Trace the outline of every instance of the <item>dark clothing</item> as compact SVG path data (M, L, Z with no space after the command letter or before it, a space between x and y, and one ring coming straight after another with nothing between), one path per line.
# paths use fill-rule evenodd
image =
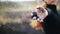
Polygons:
M58 14L56 5L48 5L47 3L47 8L51 9L53 13L54 12L56 14Z
M31 17L31 18L36 17L37 20L39 18L36 12L31 13L33 14Z
M48 16L44 20L43 26L46 33L46 34L60 34L60 18L59 19L60 15L58 13L56 8L56 5L47 5L47 8L46 8L48 12ZM47 8L48 8L48 9ZM50 9L50 10L49 10ZM50 13L49 13L50 12Z

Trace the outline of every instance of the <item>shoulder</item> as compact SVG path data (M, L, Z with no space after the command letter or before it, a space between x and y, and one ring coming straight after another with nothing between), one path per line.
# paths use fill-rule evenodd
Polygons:
M52 10L48 8L46 8L46 9L48 13L48 15L52 14Z
M47 8L45 9L48 11L53 11L51 9Z

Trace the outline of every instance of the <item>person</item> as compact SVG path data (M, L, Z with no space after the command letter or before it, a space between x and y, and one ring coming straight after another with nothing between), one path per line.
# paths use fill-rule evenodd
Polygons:
M60 17L59 19L60 16L58 12L57 13L57 8L56 3L57 5L57 0L43 0L43 1L45 5L45 9L47 10L48 14L48 16L44 19L43 26L45 33L46 34L60 34Z

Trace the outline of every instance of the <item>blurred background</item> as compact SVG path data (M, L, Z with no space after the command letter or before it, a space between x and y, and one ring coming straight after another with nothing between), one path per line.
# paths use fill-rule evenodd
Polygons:
M31 27L30 28L29 22L30 24L30 19L29 21L30 17L31 11L32 13L35 9L36 5L41 4L42 4L43 1L41 0L0 0L0 32L1 30L0 34L44 34L44 32L36 30ZM57 7L58 12L60 13L60 1L58 0Z

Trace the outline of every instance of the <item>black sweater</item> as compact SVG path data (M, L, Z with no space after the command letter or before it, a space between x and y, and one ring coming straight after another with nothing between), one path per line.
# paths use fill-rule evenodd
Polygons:
M59 33L60 34L59 32L60 32L60 16L58 15L58 12L57 12L56 5L47 5L47 8L51 9L50 13L51 12L51 14L47 16L47 17L44 19L44 24L43 25L44 25L44 30L45 30L46 34L56 34ZM48 10L48 9L47 10ZM48 11L49 12L49 11Z
M60 20L60 16L57 11L56 5L47 5L47 8L48 8L52 11L48 11L48 13L51 12L50 15L47 16L45 20L45 22L53 24L57 23L56 24L59 22L60 22L59 18ZM47 10L48 10L49 9L47 9Z

